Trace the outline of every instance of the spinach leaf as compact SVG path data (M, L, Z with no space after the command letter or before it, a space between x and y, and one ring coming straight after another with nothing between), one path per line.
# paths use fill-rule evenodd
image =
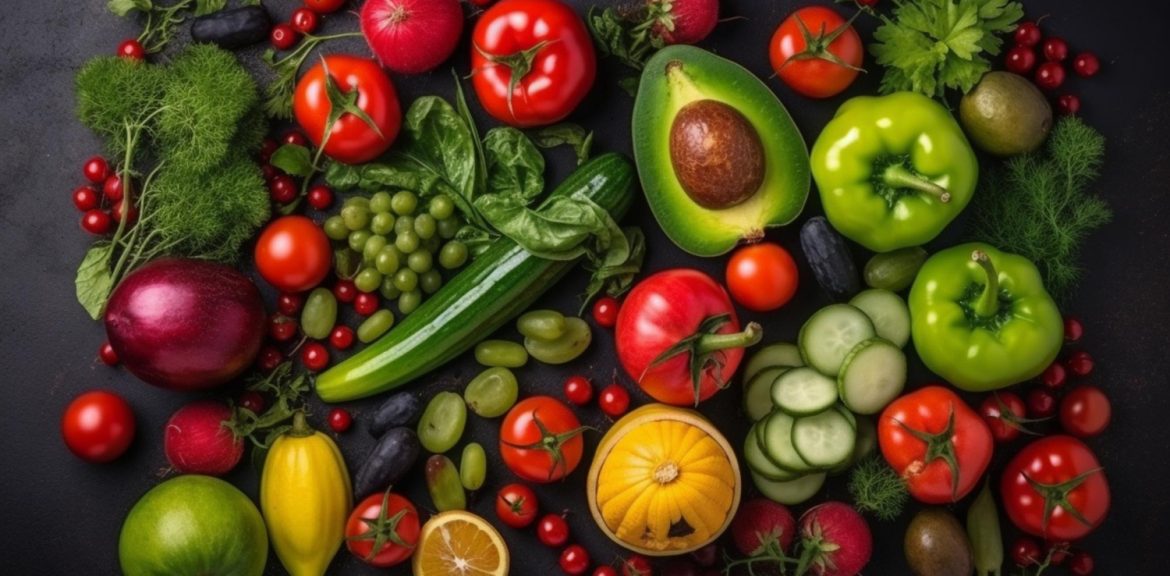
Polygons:
M602 254L612 249L628 254L628 245L624 235L610 214L580 192L569 196L558 196L546 202L536 209L528 208L520 198L498 195L486 195L476 200L475 205L489 224L503 235L511 239L536 256L552 260L571 260L591 253ZM614 255L613 260L625 260L626 254Z
M548 149L564 145L568 145L572 147L577 157L578 167L589 159L593 140L593 133L574 123L561 123L540 129L530 134L538 147Z
M310 177L315 171L310 153L307 147L293 144L284 144L271 154L270 163L277 168L290 175L303 178Z
M88 250L78 269L75 281L76 295L78 300L94 320L100 319L102 315L114 283L110 266L113 253L113 246L109 241L101 240L93 244Z
M603 291L609 296L617 297L623 294L631 288L635 277L641 270L645 254L645 237L640 228L635 226L622 229L628 246L624 259L621 259L621 250L611 250L599 261L591 260L587 267L592 274L583 299L582 311L595 296Z
M471 130L466 122L446 100L435 96L426 96L415 101L408 110L404 127L406 139L399 147L395 155L404 160L405 165L445 180L456 193L470 203L477 193L476 178L476 146Z
M525 134L514 128L508 127L500 127L489 130L483 144L486 164L487 180L487 191L494 195L517 196L527 203L540 195L544 187L545 160L536 146Z

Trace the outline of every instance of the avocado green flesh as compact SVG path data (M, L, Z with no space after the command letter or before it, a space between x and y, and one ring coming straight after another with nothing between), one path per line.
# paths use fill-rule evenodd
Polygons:
M668 237L683 250L699 256L715 256L730 251L742 238L759 239L766 228L790 223L800 214L807 199L810 183L808 152L802 136L786 110L771 90L753 74L739 65L694 46L676 45L661 50L648 62L641 81L633 116L634 151L640 178L652 211ZM713 210L700 206L686 194L672 167L669 144L671 126L678 111L689 102L710 98L729 105L744 115L760 135L766 162L764 178L759 190L744 202L725 209Z

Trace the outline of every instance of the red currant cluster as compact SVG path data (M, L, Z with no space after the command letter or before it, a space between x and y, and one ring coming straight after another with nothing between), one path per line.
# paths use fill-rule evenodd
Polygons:
M1031 75L1034 83L1042 89L1051 93L1062 87L1066 79L1066 63L1070 55L1070 48L1065 40L1057 36L1051 36L1044 38L1038 22L1028 21L1020 24L1014 34L1015 46L1006 52L1005 63L1007 70L1023 76ZM1096 75L1100 69L1100 61L1093 52L1081 52L1072 59L1072 70L1077 76L1088 78ZM1064 92L1056 97L1057 110L1063 115L1076 115L1080 108L1080 98L1075 94ZM1038 50L1043 62L1037 55Z
M104 235L109 233L122 221L124 211L127 217L127 226L133 225L139 215L132 200L125 195L125 184L119 174L112 170L107 161L98 155L87 160L83 168L84 177L90 183L77 187L73 192L72 200L76 208L82 212L81 227L86 231L95 235Z

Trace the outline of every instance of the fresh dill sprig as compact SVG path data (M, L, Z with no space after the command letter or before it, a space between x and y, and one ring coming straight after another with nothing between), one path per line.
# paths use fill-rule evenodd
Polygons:
M142 62L111 56L95 57L84 64L76 77L77 115L81 123L102 137L110 156L121 158L126 152L125 124L144 118L158 108L162 95L162 82L157 68Z
M1105 141L1101 134L1074 116L1058 121L1043 150L1028 155L1015 157L987 171L978 189L970 237L1027 257L1038 266L1049 292L1059 299L1067 297L1080 278L1082 272L1079 260L1082 246L1090 233L1112 220L1112 212L1105 200L1088 190L1098 176L1104 159Z
M901 515L909 496L904 480L880 457L873 456L863 460L856 465L851 473L848 485L848 489L858 510L871 513L880 520L890 521Z

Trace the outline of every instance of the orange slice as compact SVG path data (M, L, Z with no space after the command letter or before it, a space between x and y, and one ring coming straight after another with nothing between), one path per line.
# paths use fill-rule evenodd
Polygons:
M509 569L509 554L508 549L499 532L480 516L464 511L447 511L434 516L423 526L413 559L413 575L418 576L507 576Z

